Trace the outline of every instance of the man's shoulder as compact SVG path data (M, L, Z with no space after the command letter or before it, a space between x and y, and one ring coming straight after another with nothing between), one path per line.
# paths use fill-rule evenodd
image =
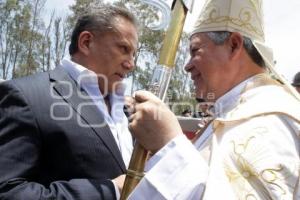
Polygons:
M243 120L259 116L273 114L286 115L300 121L300 102L294 97L283 87L275 85L265 85L267 86L262 86L252 89L241 95L238 105L231 112L227 113L225 121L234 121Z
M43 80L48 76L46 75L50 72L40 72L30 75L16 78L16 79L13 80L16 82L22 82L20 83L32 82L32 80L36 80L37 81L41 79Z
M38 81L42 80L44 81L48 79L49 79L49 74L54 70L48 70L50 71L41 72L37 72L37 73L25 76L12 79L13 82L22 83L28 83L26 82L32 83L33 80Z
M9 80L7 80L1 83L1 88L5 88L12 91L12 90L21 91L24 93L28 93L28 92L32 93L35 91L37 92L41 90L45 90L45 88L49 88L50 82L50 74L53 73L58 73L56 67L55 69L44 72L38 72L34 74L26 76L16 78Z
M266 106L269 104L274 105L274 104L279 105L285 104L287 102L292 103L292 105L300 105L300 103L284 86L274 85L264 85L266 86L261 86L250 90L241 95L241 99L240 101L242 105L257 103L262 104Z
M9 80L7 80L8 84L15 84L21 87L28 86L34 86L34 87L43 85L49 83L52 75L60 74L60 76L63 72L63 71L62 67L57 67L53 69L48 71L42 72L38 72L34 74L26 76L16 78Z

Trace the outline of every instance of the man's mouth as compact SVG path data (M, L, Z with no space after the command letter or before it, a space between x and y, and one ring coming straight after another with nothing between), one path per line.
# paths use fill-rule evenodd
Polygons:
M201 73L196 73L198 74L193 74L191 75L191 79L194 81L197 79L201 78Z
M120 77L122 79L123 79L127 76L124 74L120 73L116 73L116 75Z

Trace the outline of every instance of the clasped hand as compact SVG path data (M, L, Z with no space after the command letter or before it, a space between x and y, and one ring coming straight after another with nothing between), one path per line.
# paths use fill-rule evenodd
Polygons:
M132 133L137 140L144 148L153 153L157 152L160 149L164 146L171 140L178 135L183 133L176 117L166 105L158 98L153 94L149 92L145 91L136 91L133 98L127 100L126 104L131 108L131 114L129 118L129 128Z

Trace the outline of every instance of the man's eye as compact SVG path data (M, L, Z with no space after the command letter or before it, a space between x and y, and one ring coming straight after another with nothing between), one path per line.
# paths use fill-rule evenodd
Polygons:
M129 49L128 48L127 46L123 45L121 45L120 48L121 49L123 53L127 53Z

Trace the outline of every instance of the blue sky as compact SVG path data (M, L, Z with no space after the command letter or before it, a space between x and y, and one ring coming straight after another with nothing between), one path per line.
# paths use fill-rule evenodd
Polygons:
M300 0L290 0L286 1L280 0L264 0L265 30L266 40L266 44L272 48L274 53L274 57L277 62L276 69L287 79L291 81L295 73L300 72L300 49ZM65 15L66 12L68 12L68 6L74 3L74 0L48 0L45 8L48 10L56 9L56 14L61 15ZM194 22L199 13L204 2L204 0L195 0L195 4L194 6L193 13L188 15L185 27L185 30L188 31ZM169 4L172 0L166 0Z

